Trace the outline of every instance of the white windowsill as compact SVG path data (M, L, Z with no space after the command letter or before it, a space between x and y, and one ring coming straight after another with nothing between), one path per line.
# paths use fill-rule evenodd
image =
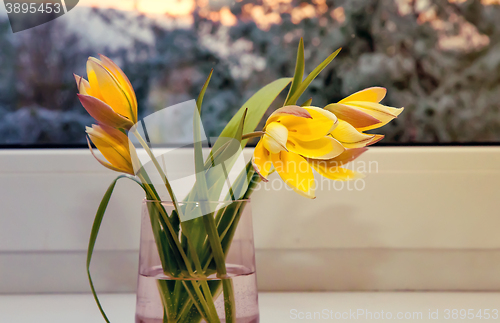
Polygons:
M498 321L491 317L495 310L500 311L500 293L413 293L409 292L387 293L369 293L359 292L357 293L259 293L260 322L270 323L338 321L375 322L395 321L400 322L429 322L456 321L451 319L445 319L446 315L453 315L451 310L473 310L474 317L464 320L468 322L485 322L484 310L489 309L490 319L485 321ZM0 322L30 323L35 322L65 323L69 322L74 323L104 322L91 294L70 295L64 295L0 296ZM111 322L130 323L134 322L135 308L135 294L108 294L101 297L104 308ZM406 315L408 319L396 319L396 315ZM429 318L429 314L438 315L439 320ZM308 314L313 316L316 311L316 319L306 319ZM376 319L377 315L384 315L385 319ZM340 318L335 319L335 315L344 315L344 319ZM388 312L392 316L392 320L387 320ZM476 317L480 309L482 318ZM328 317L318 315L328 313Z

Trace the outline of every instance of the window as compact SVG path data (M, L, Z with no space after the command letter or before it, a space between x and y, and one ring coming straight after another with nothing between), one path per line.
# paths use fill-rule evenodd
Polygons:
M315 0L310 3L293 0L196 1L192 0L168 1L145 0L109 1L82 0L73 10L53 21L28 30L12 33L6 14L0 21L0 143L6 147L24 145L39 147L45 145L79 146L85 144L84 126L93 123L76 98L76 89L72 73L85 75L85 58L102 53L117 61L130 78L137 93L142 117L152 112L196 97L211 68L215 70L204 104L204 122L208 135L215 137L240 105L260 87L276 78L293 75L297 45L300 37L304 37L306 52L306 73L335 49L344 47L340 54L312 85L301 100L313 97L313 105L322 106L339 100L351 93L370 86L383 86L389 90L384 103L393 106L404 106L406 110L397 121L378 131L386 135L385 143L492 143L500 141L500 80L497 72L500 67L500 28L496 22L500 9L499 1L489 0L470 2L456 1L398 0L374 1L370 0L344 1Z
M296 0L80 0L76 7L53 22L12 34L4 7L0 5L0 147L86 147L84 127L93 123L77 99L73 73L85 76L85 59L101 53L115 60L129 76L137 93L141 116L195 98L211 68L216 69L204 101L203 116L207 136L216 136L242 103L260 87L278 77L293 75L296 49L300 37L304 37L308 72L338 47L344 47L340 55L323 71L301 100L314 96L313 105L323 106L369 86L385 86L389 91L384 104L407 108L399 118L376 132L386 134L386 144L500 143L500 52L499 1L357 0L314 0L306 3ZM317 200L300 199L281 186L270 194L263 188L254 198L256 236L261 288L268 290L386 290L401 289L476 290L497 288L498 218L498 195L500 147L384 147L369 150L361 159L368 165L376 161L377 167L367 175L366 186L324 185ZM1 292L89 292L86 277L66 274L82 272L93 215L104 191L116 174L100 166L86 149L68 150L0 150L0 197L5 216L0 217L0 263L12 279L0 281ZM101 267L101 281L95 269L98 287L111 292L133 291L135 287L140 191L119 185L112 199L105 221L114 216L118 220L104 223L94 266ZM291 276L274 269L289 261L301 263L294 271L307 279L290 286ZM120 275L108 275L119 263ZM336 276L349 278L331 280L333 267ZM56 282L39 277L59 277ZM252 150L245 150L248 159Z

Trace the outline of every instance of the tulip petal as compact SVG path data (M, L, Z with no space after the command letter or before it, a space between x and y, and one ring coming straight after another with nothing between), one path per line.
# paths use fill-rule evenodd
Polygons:
M90 95L90 93L91 91L89 82L79 75L73 74L74 75L78 90L79 90L79 94L86 95Z
M369 149L365 148L355 148L353 149L348 149L338 156L329 160L308 159L308 161L315 170L321 175L327 178L334 180L349 180L363 178L365 174L363 174L347 169L341 167L343 166L359 157L359 156Z
M289 151L300 155L307 158L324 159L330 159L335 157L339 155L346 150L340 142L333 138L329 136L322 137L322 138L310 141L302 141L290 135L288 139L287 147Z
M338 119L336 115L327 110L321 108L310 106L305 108L312 116L313 114L313 119L318 119L320 115L332 121L333 123L332 127L331 128L328 133L330 133L337 125L337 123Z
M347 149L341 154L338 156L327 161L330 163L329 167L337 166L339 167L344 165L351 161L355 160L357 158L366 151L369 149L364 147L363 148L359 148Z
M74 73L73 74L73 75L75 79L77 86L80 84L80 79L81 81L82 77Z
M289 106L286 106L278 109L273 112L269 117L266 123L267 124L278 120L280 118L278 117L287 116L294 116L296 117L312 119L312 117L308 111L304 108L299 106L293 105Z
M372 145L382 140L385 136L383 135L375 135L373 139L366 145Z
M371 142L375 135L369 134L365 134L360 132L350 124L348 122L339 119L338 125L331 134L334 138L341 142L344 147L349 148L359 148L364 147Z
M114 166L128 173L133 173L131 161L126 159L123 155L121 151L107 141L95 136L89 135L91 140L98 149L106 159L108 161Z
M252 164L256 172L259 174L263 181L268 182L267 178L270 173L272 167L272 163L271 156L268 150L264 146L261 140L255 148L254 153L252 159Z
M116 167L111 164L107 162L102 160L96 156L91 145L88 137L87 136L87 141L89 149L94 158L101 164L107 168L112 170L114 171L128 173L132 175L134 175L133 171L132 173L127 172L127 170Z
M88 113L96 120L101 124L108 125L115 128L122 128L129 129L134 125L131 121L124 117L118 114L108 105L102 101L94 97L86 95L78 94L80 101Z
M75 74L74 74L77 85L79 92L79 94L92 96L98 98L102 99L102 96L101 96L99 91L94 89L93 91L91 87L90 88L90 83L82 77Z
M98 126L100 129L120 147L121 147L125 148L127 158L128 158L128 154L130 142L128 137L126 134L119 130L110 126L106 125L103 124ZM93 125L94 127L98 127L94 125Z
M107 57L103 55L99 54L101 61L102 65L109 71L113 74L127 94L132 104L133 112L134 115L137 115L137 101L136 97L135 92L128 78L125 74L112 60Z
M307 107L306 110L308 111L312 118L305 118L292 115L285 115L274 118L274 121L282 124L289 130L289 135L293 135L297 138L303 141L309 141L319 139L329 134L336 126L337 119L336 116L326 110L314 107ZM269 119L267 123L269 125Z
M368 113L365 112L360 109L344 104L334 103L326 106L325 109L331 112L336 115L340 119L346 121L356 128L361 128L370 126L375 125L382 122L376 118Z
M346 103L352 101L364 101L378 103L386 96L387 91L385 88L381 87L371 87L357 92L347 97L340 101L338 102L341 103Z
M357 101L350 101L348 105L359 109L364 112L369 114L381 121L381 123L369 126L363 127L358 128L358 130L363 131L369 130L381 127L388 123L395 118L401 113L403 112L404 108L395 108L382 105L377 103Z
M288 134L288 130L285 126L278 122L272 122L266 126L265 130L265 134L262 139L263 146L271 153L278 153L283 150L287 150L286 146L287 142Z
M133 174L133 169L129 151L128 138L122 138L127 136L125 134L119 135L116 131L120 131L110 127L93 125L92 128L87 127L87 133L94 144L108 161L114 166L121 169L125 172Z
M275 169L285 183L296 192L303 196L310 198L315 198L315 184L313 171L306 159L294 153L282 151L277 154L271 154L272 161Z
M89 62L87 62L87 75L88 81L90 88L90 92L89 89L86 89L87 94L92 96L104 102L105 101L101 93L98 85L96 73L89 67Z
M87 71L90 85L92 90L98 88L104 102L105 102L117 113L128 118L134 123L137 121L136 115L134 113L132 104L125 91L114 76L103 66L102 66L100 61L91 57L87 63Z
M349 105L365 109L370 111L366 113L376 113L386 117L390 117L394 118L398 116L404 109L405 108L396 108L390 107L377 103L368 102L364 101L352 101L348 102L348 106Z
M353 171L349 169L336 166L330 166L328 161L319 161L310 161L312 167L322 176L331 180L344 181L360 179L365 177L365 175L361 173Z
M127 160L129 159L129 140L126 134L117 129L104 125L97 125L93 124L91 128L86 127L86 132L91 136L96 137L107 142L107 143L115 148L115 150Z

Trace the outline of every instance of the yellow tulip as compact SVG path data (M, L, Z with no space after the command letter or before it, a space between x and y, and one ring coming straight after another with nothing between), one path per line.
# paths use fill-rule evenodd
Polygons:
M286 184L298 193L309 198L314 198L314 177L311 163L318 160L329 160L338 156L346 150L340 142L328 135L338 126L338 121L335 115L326 110L315 107L286 106L277 110L269 117L264 128L264 135L256 146L252 160L253 166L265 182L273 166Z
M134 170L131 157L128 137L121 131L106 125L92 125L92 127L87 127L86 131L90 139L106 159L108 161L101 160L95 155L89 141L88 144L92 155L104 166L115 171L134 175Z
M268 118L264 130L264 134L255 149L252 161L254 168L265 182L273 166L285 183L300 194L310 198L314 198L314 180L313 169L323 176L333 180L356 180L364 175L342 167L346 163L355 159L365 151L365 147L382 139L384 135L368 134L362 132L383 126L399 115L404 110L381 105L380 101L385 97L386 89L378 87L372 87L356 93L342 100L338 103L328 105L325 109L314 107L287 106L277 110Z
M364 177L363 173L359 173L343 167L342 166L355 159L367 150L367 148L355 148L351 149L346 149L343 153L336 157L329 160L320 160L308 159L313 168L322 176L332 180L342 181L359 179Z
M90 56L87 62L87 69L88 81L76 74L75 77L79 91L78 96L82 104L89 114L101 124L107 125L116 128L130 129L137 121L137 101L135 93L129 80L120 68L110 59L100 54L100 60Z
M381 87L371 87L355 93L337 103L331 104L324 108L337 116L339 120L339 126L332 132L332 136L338 140L347 148L361 148L379 141L384 137L383 135L369 134L362 133L363 131L375 129L383 126L398 116L405 108L398 108L388 107L379 103L386 95L386 89Z

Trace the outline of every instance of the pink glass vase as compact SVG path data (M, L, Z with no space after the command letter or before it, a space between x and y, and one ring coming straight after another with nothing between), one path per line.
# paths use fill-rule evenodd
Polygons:
M249 200L242 200L227 202L206 202L212 212L194 219L181 222L172 202L145 201L142 206L141 235L138 284L137 288L136 323L194 323L203 322L210 323L221 322L252 323L259 322L258 301L251 206ZM179 203L178 207L184 215L199 209L201 203L195 202ZM223 253L224 263L216 261L212 246ZM210 236L209 232L216 232L218 237Z

